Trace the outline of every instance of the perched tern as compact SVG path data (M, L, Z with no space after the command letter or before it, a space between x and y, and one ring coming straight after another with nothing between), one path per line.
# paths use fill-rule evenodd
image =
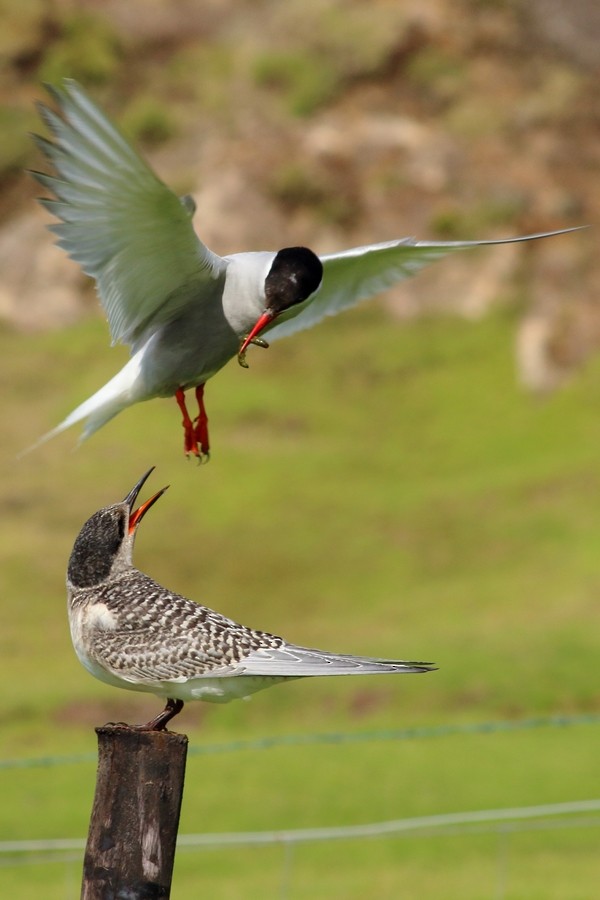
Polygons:
M255 693L283 681L314 676L327 676L420 673L432 670L433 664L348 655L297 646L275 635L243 626L162 586L134 567L132 559L134 540L141 520L166 489L160 490L134 510L136 498L153 469L147 471L122 501L99 510L84 524L74 544L67 572L68 611L72 640L79 660L92 675L108 684L130 690L150 693L167 699L166 709L145 725L139 727L145 730L162 730L187 701L196 700L223 703Z
M54 174L31 173L54 196L40 201L60 222L49 226L58 236L58 244L95 280L99 298L107 317L113 342L129 344L132 356L123 369L40 440L39 444L84 419L83 440L128 406L156 397L175 396L183 417L185 453L202 458L209 454L208 427L203 395L205 382L235 356L243 367L249 344L267 347L263 334L271 341L309 327L380 292L452 252L479 246L527 241L576 230L570 229L497 240L436 242L418 241L411 237L359 247L320 257L306 247L290 247L271 252L244 252L221 257L210 251L198 238L191 224L196 205L190 196L179 198L166 186L76 82L67 78L60 87L47 87L60 113L39 103L39 111L54 140L33 136L54 169ZM187 411L184 391L195 388L199 413L194 422Z

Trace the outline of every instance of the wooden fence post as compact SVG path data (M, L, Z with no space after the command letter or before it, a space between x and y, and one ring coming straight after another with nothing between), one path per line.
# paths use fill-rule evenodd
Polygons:
M140 731L118 726L108 725L97 729L99 752L96 788L85 855L81 899L87 900L157 900L170 897L176 842L183 789L188 740L186 736L165 731Z

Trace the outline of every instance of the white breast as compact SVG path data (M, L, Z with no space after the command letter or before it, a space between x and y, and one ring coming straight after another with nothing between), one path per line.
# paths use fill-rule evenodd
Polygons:
M69 620L72 642L79 661L91 674L100 680L113 685L122 686L120 681L112 676L93 659L90 652L93 640L99 630L108 632L113 631L117 625L116 618L106 605L101 603L96 603L86 606L80 606L73 608L69 607Z
M248 332L265 308L266 302L264 288L266 279L276 254L272 252L249 252L227 256L228 265L223 296L223 312L230 326L240 337Z

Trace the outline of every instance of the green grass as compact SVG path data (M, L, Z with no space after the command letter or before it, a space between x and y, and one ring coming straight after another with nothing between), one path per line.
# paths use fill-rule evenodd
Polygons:
M148 490L172 484L140 531L136 562L157 579L232 616L303 643L346 651L435 660L440 671L421 678L318 680L280 687L224 708L190 704L176 722L194 744L275 734L387 728L597 710L597 601L600 573L598 365L593 365L560 393L540 403L517 389L513 367L514 316L507 312L475 324L440 318L393 326L377 308L364 308L266 351L252 350L249 373L232 364L206 389L214 459L204 468L182 459L179 417L173 401L154 401L122 414L75 453L72 431L16 462L15 455L111 375L125 355L108 349L104 324L95 321L49 336L0 335L3 423L0 559L4 587L0 656L6 684L2 714L2 757L94 752L93 726L114 717L140 719L157 711L157 701L110 689L92 680L79 666L70 647L65 611L64 570L74 536L90 512L123 496L150 465L158 465ZM189 758L181 832L353 824L417 815L584 799L596 795L599 733L594 725L513 733L335 746L292 747ZM600 875L594 829L564 829L500 837L492 835L394 839L297 847L286 864L282 847L178 854L174 897L326 896L591 898ZM93 791L93 763L54 768L1 771L0 839L85 836ZM19 900L43 894L49 899L78 896L79 862L3 868L4 894Z

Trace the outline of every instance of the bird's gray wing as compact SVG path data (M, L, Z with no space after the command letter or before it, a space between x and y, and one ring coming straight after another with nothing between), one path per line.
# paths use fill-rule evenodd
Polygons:
M152 171L146 163L75 81L66 78L61 88L47 87L62 116L39 103L40 114L54 137L54 142L34 135L36 142L55 169L54 175L33 172L34 177L54 195L53 199L42 199L41 203L61 221L49 227L59 236L58 242L86 273L96 279L99 296L107 316L113 341L135 344L150 324L154 326L173 319L190 300L190 295L201 296L203 285L210 286L226 266L225 262L206 248L197 237L191 224L194 208L191 198L179 199Z
M436 667L431 663L382 659L335 653L302 647L291 644L285 644L278 648L263 648L255 650L240 660L233 675L302 677L307 676L417 673L429 671Z
M411 276L427 265L455 251L477 247L534 240L578 230L576 227L553 232L541 233L498 240L434 242L418 241L411 237L389 242L353 248L339 253L322 256L323 278L320 289L301 304L297 304L278 316L273 326L265 330L269 341L312 327L326 317L334 315L367 299Z

